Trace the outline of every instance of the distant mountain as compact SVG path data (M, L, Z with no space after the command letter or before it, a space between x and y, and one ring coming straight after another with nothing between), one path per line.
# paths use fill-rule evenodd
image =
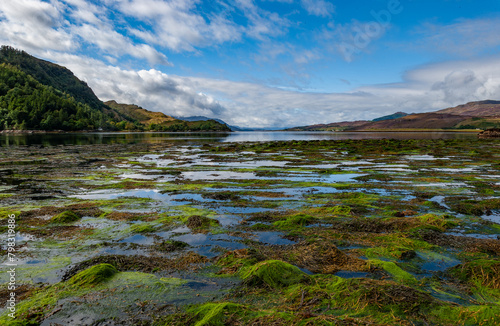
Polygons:
M320 124L297 127L286 129L292 131L339 131L350 130L354 128L360 128L366 125L368 125L372 122L380 121L391 120L406 116L407 114L403 112L396 112L396 113L378 118L371 121L364 120L352 121L336 122L338 123Z
M233 131L245 131L264 130L268 130L266 129L261 129L245 128L237 126L227 124L227 123L220 119L213 119L203 116L192 116L188 117L178 117L178 119L186 121L202 121L213 120L226 125Z
M388 115L378 118L371 120L374 122L387 120L391 120L400 118L408 115L407 113L401 112L396 112L396 113L389 115Z
M214 118L210 118L203 116L191 116L189 117L177 117L177 119L185 121L206 121L213 120L218 122L222 124L228 125L230 127L226 122L220 119Z
M84 82L80 80L67 68L34 57L25 52L3 45L0 49L0 130L62 130L66 131L89 130L139 130L192 131L231 131L225 124L214 121L197 122L189 123L175 119L158 112L152 112L133 105L121 105L113 101L106 104L99 100L90 87Z
M402 112L368 121L359 121L343 122L320 125L315 125L292 128L288 130L326 130L349 131L387 130L416 129L475 129L500 128L500 101L486 100L487 101L472 102L462 105L433 112L414 114L407 114Z
M342 131L351 129L355 127L359 127L370 123L370 121L359 120L361 121L351 121L341 122L326 124L320 124L290 128L285 130L292 131Z

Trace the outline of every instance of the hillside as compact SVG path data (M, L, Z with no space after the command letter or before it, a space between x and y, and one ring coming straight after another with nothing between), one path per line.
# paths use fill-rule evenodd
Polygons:
M319 124L307 126L303 126L286 129L286 130L291 131L342 131L351 129L355 127L360 127L370 123L370 121L359 120L361 121L350 121L334 123L326 124Z
M466 104L455 107L445 109L435 112L437 113L458 115L462 116L475 117L500 117L500 101L486 100L487 101L470 102Z
M0 63L0 129L35 130L62 130L71 131L80 130L113 129L110 119L103 111L93 108L86 104L76 101L75 98L50 86L44 85L28 74L9 64Z
M144 125L157 124L161 124L165 122L169 122L177 120L160 112L153 112L145 109L136 105L120 104L113 100L103 103L112 109L129 118L137 121Z
M31 76L41 84L52 87L73 97L78 102L89 105L92 109L102 109L103 103L97 97L92 90L86 83L78 79L71 71L66 68L50 62L36 58L23 51L20 51L7 46L0 47L0 63L8 64L16 67L21 71Z
M120 104L115 101L109 101L104 103L120 115L121 115L137 122L144 126L145 130L164 131L231 131L231 129L224 123L212 120L183 121L164 114L160 112L153 112L136 105L124 104Z
M3 45L0 49L0 130L43 130L47 131L56 130L70 131L89 130L126 130L145 131L149 130L170 131L229 131L227 125L212 121L189 123L175 119L158 112L152 112L133 105L120 105L113 101L109 103L111 107L100 101L89 86L84 82L80 80L68 69L50 62L36 58L23 51Z
M396 113L389 115L374 119L372 121L376 122L378 121L391 120L396 119L407 116L409 114L402 112L396 112Z
M408 114L402 112L398 112L394 114L369 121L350 121L327 124L323 124L292 128L287 130L307 130L312 131L316 130L355 131L384 130L417 129L453 129L457 130L464 129L475 129L500 128L500 101L487 100L485 101L471 102L466 104L433 112L406 115Z

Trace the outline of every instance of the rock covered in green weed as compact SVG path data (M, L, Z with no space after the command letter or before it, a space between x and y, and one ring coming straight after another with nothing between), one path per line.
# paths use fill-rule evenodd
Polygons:
M303 272L297 267L282 261L276 260L265 260L242 270L241 275L242 278L247 285L254 286L265 286L273 289L285 287L302 282L306 282L309 280L309 276Z
M440 303L429 294L418 290L408 286L397 284L391 281L374 280L363 278L345 279L337 277L324 288L330 295L332 299L331 305L350 310L352 309L359 314L369 314L378 319L383 319L388 317L388 315L394 315L400 318L409 319L416 317L421 317L428 313L434 306L438 306Z
M197 307L192 308L189 312L196 315L198 317L198 321L193 326L222 326L227 325L225 322L227 315L234 314L244 309L244 306L238 304L227 302L223 302L221 303L207 303Z
M298 214L288 217L287 219L274 222L273 224L276 228L284 230L292 230L290 229L305 227L306 225L311 223L314 219L312 216L304 214Z
M407 283L416 283L416 278L411 274L405 271L399 267L396 263L392 262L375 259L373 259L369 261L369 262L383 269L388 273L396 280L400 282Z
M84 287L94 286L99 284L108 280L118 272L118 271L113 265L109 264L103 263L91 267L82 271L70 278L68 282L75 285L79 286Z
M181 241L173 240L167 240L162 242L156 246L155 247L156 250L167 252L172 252L174 251L183 249L189 246L189 244Z
M206 229L213 225L219 225L218 221L209 218L205 216L195 215L191 215L187 220L187 226L191 229Z
M130 227L131 231L135 233L150 233L155 231L155 227L150 224L143 223L141 224L135 224Z
M51 218L51 222L54 223L70 223L79 220L81 217L75 213L71 211L68 210L56 215L55 216Z
M468 282L477 283L483 286L489 287L495 289L500 289L500 261L494 260L479 259L474 261L468 262L454 267L448 272L453 276L464 282Z

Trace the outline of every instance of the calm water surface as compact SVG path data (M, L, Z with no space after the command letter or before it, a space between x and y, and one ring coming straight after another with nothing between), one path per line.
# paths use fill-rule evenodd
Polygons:
M68 145L83 145L96 144L157 143L168 142L191 143L242 142L254 142L300 140L334 140L357 139L468 139L476 139L476 133L464 132L302 132L280 131L266 131L262 132L243 132L221 133L143 133L137 132L123 133L119 132L113 133L109 132L97 133L35 134L0 134L0 146L39 145L49 146Z

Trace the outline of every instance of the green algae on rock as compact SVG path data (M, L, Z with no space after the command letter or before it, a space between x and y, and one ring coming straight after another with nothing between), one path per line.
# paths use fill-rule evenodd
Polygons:
M107 264L99 264L82 271L70 278L68 282L76 286L85 287L94 286L106 281L110 279L114 275L119 272L113 265Z
M309 276L303 272L297 267L282 261L276 260L266 260L258 263L252 266L243 269L240 273L243 280L248 286L265 286L274 289L285 287L294 284L309 281Z
M51 218L51 222L54 223L70 223L79 220L81 217L73 212L71 211L65 211Z

